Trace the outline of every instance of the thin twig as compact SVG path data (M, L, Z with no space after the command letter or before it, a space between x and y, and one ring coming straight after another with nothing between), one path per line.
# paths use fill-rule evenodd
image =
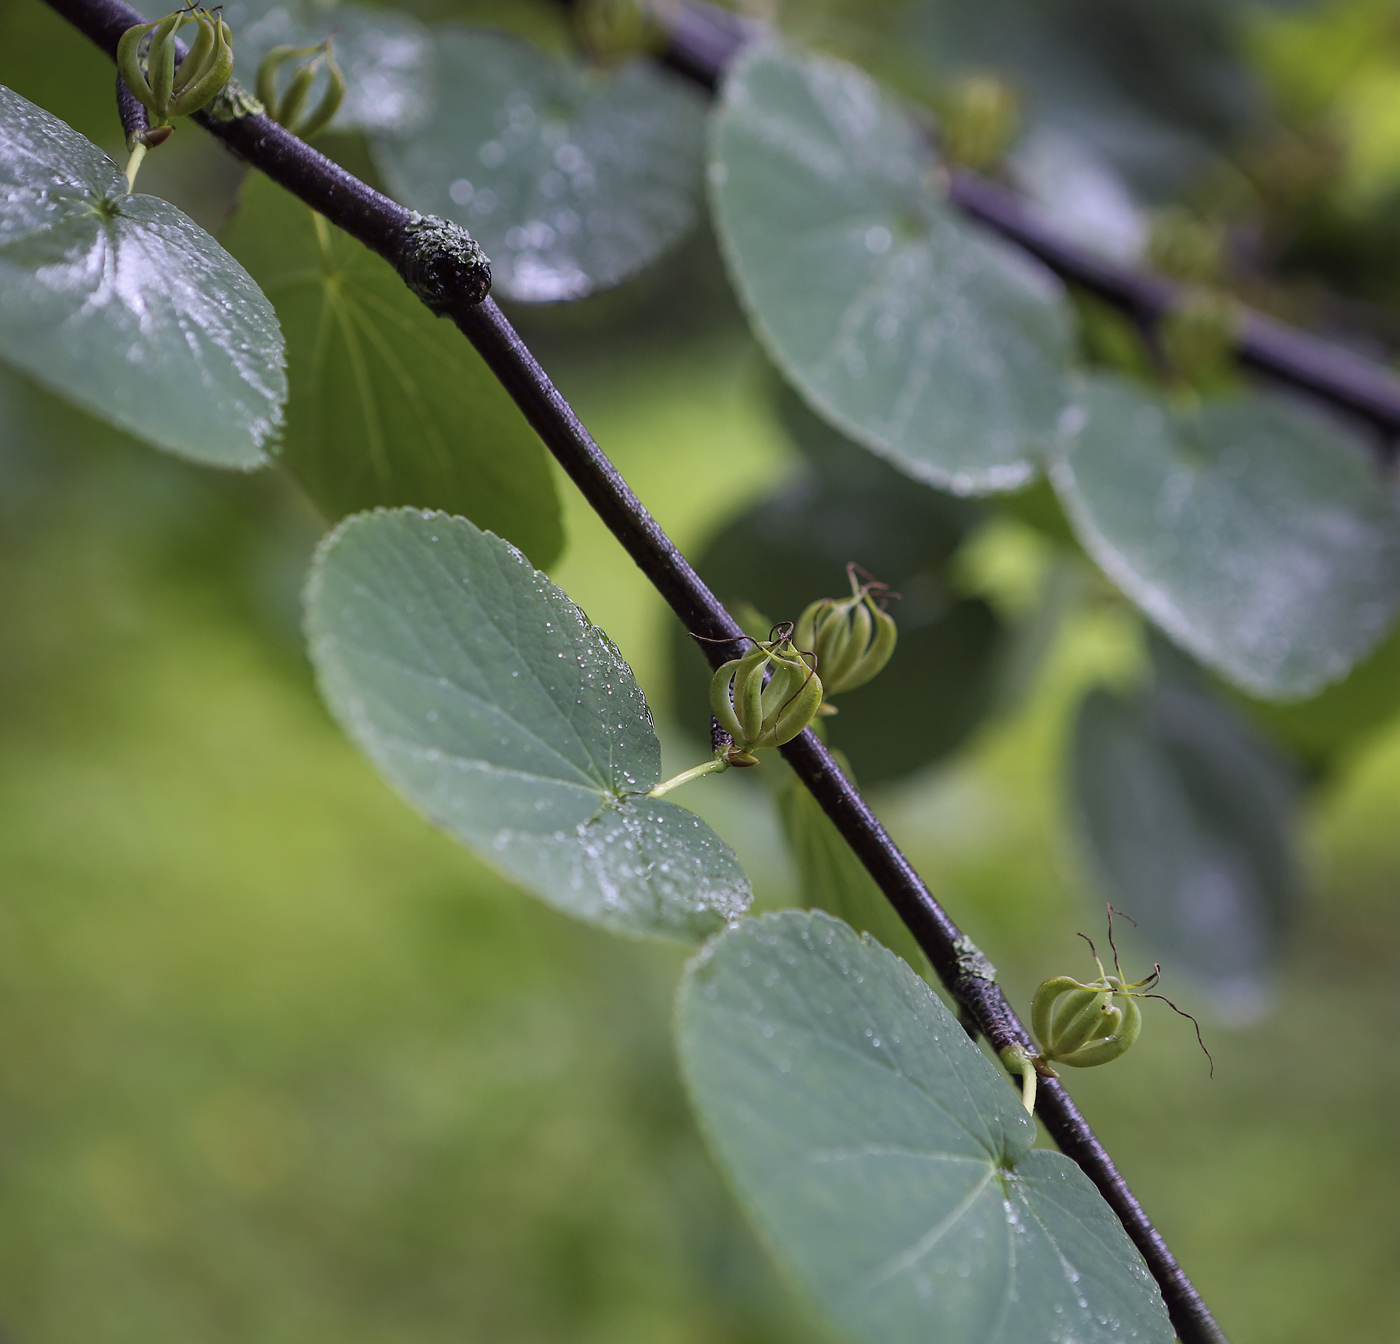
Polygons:
M492 299L470 297L442 307L474 345L583 495L690 632L706 638L705 652L715 667L737 654L748 639L606 457ZM1034 1053L1033 1041L1001 992L988 961L943 910L824 745L809 729L781 751L900 914L956 1002L998 1052L1016 1044ZM262 115L223 122L200 116L201 123L240 156L400 269L417 244L408 227L416 218ZM1156 1279L1182 1344L1225 1344L1225 1336L1059 1081L1043 1078L1037 1112L1062 1151L1084 1170L1120 1219ZM124 30L146 19L122 0L45 0L55 10L111 56Z

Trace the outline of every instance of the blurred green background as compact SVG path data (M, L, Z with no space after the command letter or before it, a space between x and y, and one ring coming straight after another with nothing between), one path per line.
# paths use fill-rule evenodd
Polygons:
M0 1336L9 1344L569 1342L676 1344L809 1340L822 1334L770 1268L703 1152L681 1095L669 1044L669 1004L682 953L608 938L521 896L400 804L326 718L298 644L297 589L320 524L283 478L228 478L160 458L3 376L0 386ZM1399 721L1356 748L1313 796L1305 826L1313 890L1265 1020L1244 1029L1205 1019L1217 1066L1211 1082L1189 1026L1161 1008L1127 1060L1068 1080L1101 1136L1233 1339L1260 1344L1397 1337L1393 1299L1400 1240L1400 1164L1393 1141L1400 1098ZM772 413L769 379L702 236L652 276L570 313L520 315L545 364L661 523L690 552L788 471L793 456ZM1084 687L1131 676L1142 657L1134 624L1117 604L1088 603L1066 623L1026 704L982 731L968 754L876 802L947 908L992 957L1019 1005L1043 977L1086 967L1074 930L1099 922L1064 817L1063 742ZM569 544L554 577L617 641L652 700L673 769L692 763L694 748L667 723L669 613L564 481ZM110 68L33 0L0 4L0 79L114 147ZM735 844L768 906L792 900L792 881L763 784L735 773L686 796ZM1047 566L1047 545L1029 530L1003 522L973 541L966 582L1009 605ZM185 133L153 178L213 223L237 178L198 133Z

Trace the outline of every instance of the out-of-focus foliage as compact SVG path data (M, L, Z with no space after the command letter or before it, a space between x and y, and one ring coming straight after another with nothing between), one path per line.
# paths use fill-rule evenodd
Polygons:
M834 424L917 479L963 494L1016 488L1034 475L1036 455L1049 447L1068 397L1069 326L1058 282L1028 257L956 216L938 189L931 146L922 131L857 68L795 52L760 47L742 57L727 78L715 122L710 176L716 225L736 287L769 354L814 408Z
M1054 467L1054 481L1083 545L1111 578L1175 639L1207 663L1262 698L1305 699L1341 677L1387 635L1400 601L1400 511L1380 470L1326 421L1308 419L1289 402L1252 395L1218 398L1179 412L1124 382L1102 380L1085 389L1083 425Z
M731 1211L686 1119L663 1038L674 956L612 943L525 900L414 819L365 770L317 708L296 649L296 591L316 530L281 477L209 481L7 376L0 384L0 798L0 1124L7 1156L0 1323L23 1341L531 1340L754 1344L813 1338ZM796 591L871 543L905 590L897 661L828 723L919 871L996 962L1016 1003L1045 975L1079 964L1091 870L1069 847L1065 763L1075 708L1095 686L1134 706L1150 691L1140 617L1085 559L1044 481L971 514L846 443L844 466L777 426L769 381L703 231L627 282L570 310L517 314L543 363L683 550L719 572L741 551L770 568L796 602L845 589L841 577ZM928 133L957 146L958 90L997 89L1004 118L977 157L1020 127L994 171L1028 190L1061 226L1116 258L1163 257L1182 220L1220 245L1203 283L1387 355L1397 337L1393 16L1374 0L1279 7L1113 0L755 4L748 7L887 78L929 110ZM1228 1329L1268 1344L1387 1336L1400 1189L1388 1121L1400 1100L1387 999L1400 953L1393 812L1400 776L1393 636L1316 699L1282 707L1236 701L1312 771L1295 834L1314 888L1273 950L1274 1015L1236 1032L1207 1022L1219 1069L1209 1084L1189 1027L1163 1014L1116 1068L1074 1080L1076 1095ZM553 576L618 643L659 713L665 773L693 764L697 748L670 724L703 727L704 702L667 674L671 617L583 503L568 495L570 547ZM118 154L110 66L36 0L0 0L0 80ZM775 824L769 766L696 784L682 797L733 843L764 904L811 903ZM143 167L142 184L215 228L232 203L240 172L192 126ZM409 0L411 14L358 12L367 28L418 35L442 23L496 24L577 61L553 4ZM1160 355L1125 321L1075 300L1083 356L1144 381L1161 379ZM976 612L982 639L918 646L956 612ZM364 142L330 135L326 148L372 175ZM1159 955L1149 918L1126 953ZM1230 807L1207 808L1209 829L1232 827ZM1205 745L1229 754L1235 723ZM802 534L803 500L821 530Z
M492 257L495 289L506 297L529 302L569 301L615 286L654 262L698 222L704 109L700 93L674 75L638 60L614 70L591 69L539 50L531 43L481 29L446 27L436 33L441 91L430 118L418 129L376 139L376 157L392 186L415 208L454 219L470 229Z

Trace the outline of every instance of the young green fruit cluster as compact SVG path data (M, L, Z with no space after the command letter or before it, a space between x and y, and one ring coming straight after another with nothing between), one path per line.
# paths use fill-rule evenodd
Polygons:
M278 46L269 51L259 66L256 83L257 95L270 118L303 139L308 139L329 124L339 109L346 89L346 80L332 53L332 37L310 47ZM303 115L306 100L322 65L327 73L327 85L315 109ZM296 65L285 92L278 96L277 77L282 66L289 60L305 63Z
M206 10L183 8L151 23L132 26L120 38L117 54L118 71L131 94L147 109L152 125L144 142L150 147L167 137L174 118L192 114L207 105L228 83L234 63L230 31L221 17ZM175 64L175 39L182 28L191 22L197 26L196 38L177 68ZM143 64L140 48L148 33L150 37Z
M793 642L793 623L787 622L774 627L767 642L758 641L742 658L726 662L713 674L709 692L712 711L720 726L732 737L734 745L728 756L730 764L747 765L756 763L749 753L760 748L781 746L802 733L822 705L823 683L816 673L816 661L810 652L802 653Z
M898 637L894 619L875 602L872 592L884 593L885 585L876 582L858 583L853 564L846 567L853 591L850 597L842 599L822 599L810 604L798 619L793 636L796 645L815 654L825 694L831 696L861 687L884 669L891 657ZM836 712L828 706L827 713Z
M1156 984L1157 972L1142 982L1127 985L1117 976L1103 974L1098 982L1084 984L1068 976L1055 977L1042 983L1035 996L1032 1009L1032 1028L1041 1048L1043 1061L1076 1067L1092 1067L1112 1061L1127 1051L1137 1040L1143 1023L1134 992ZM1122 1009L1113 1003L1115 996L1124 1000Z

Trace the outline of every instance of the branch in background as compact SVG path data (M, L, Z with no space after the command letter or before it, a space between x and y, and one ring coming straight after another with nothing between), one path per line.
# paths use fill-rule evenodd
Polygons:
M571 479L689 631L707 638L706 653L716 665L734 655L743 633L609 461L492 299L482 299L472 270L457 293L443 295L432 307L455 322L486 361ZM996 984L991 965L941 907L825 747L810 730L781 750L909 927L950 994L998 1052L1015 1044L1035 1052L1033 1041ZM221 122L201 114L199 121L238 155L394 265L415 292L421 292L413 267L422 264L422 218L377 192L261 114ZM1084 1170L1121 1221L1158 1284L1182 1344L1226 1344L1223 1333L1058 1079L1041 1081L1037 1113L1060 1148ZM146 19L122 0L46 0L52 8L112 56L122 32Z
M1312 395L1361 419L1380 432L1386 457L1393 457L1400 434L1400 379L1385 367L1251 309L1245 309L1237 347L1238 358L1243 366ZM1149 272L1113 263L1046 225L1020 195L976 174L959 170L950 175L950 197L966 214L1020 245L1062 278L1124 311L1140 324L1154 325L1172 309L1180 293L1177 285ZM665 64L714 91L728 62L761 31L755 24L699 0L678 0L657 7L666 29Z

